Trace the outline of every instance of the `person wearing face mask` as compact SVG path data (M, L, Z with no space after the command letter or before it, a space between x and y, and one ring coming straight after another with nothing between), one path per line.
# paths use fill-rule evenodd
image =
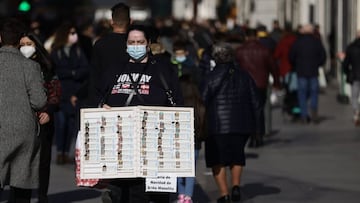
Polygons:
M25 45L20 44L21 47L20 48L21 53L27 58L29 58L34 55L34 54L36 51L35 47L33 45L29 45L23 44Z
M76 124L78 113L76 103L74 100L76 94L88 77L89 69L89 63L82 49L78 44L78 36L75 27L70 23L64 23L58 27L55 33L55 36L50 55L55 65L55 72L58 76L61 83L62 90L59 111L55 113L55 130L57 150L57 155L56 164L64 164L70 162L69 155L70 145L74 140L76 133Z
M195 117L196 122L195 127L195 160L197 159L199 151L201 147L201 142L198 138L205 133L203 132L204 126L203 120L205 117L205 109L202 103L199 92L199 73L198 68L192 59L188 56L188 52L186 48L186 42L178 40L174 42L173 46L173 50L174 56L171 61L173 65L174 70L177 74L180 80L181 88L184 98L185 105L190 107L194 107ZM193 202L192 198L194 189L195 181L195 177L179 177L177 180L177 193L178 198L177 203L191 203Z
M186 42L179 40L174 42L173 47L173 52L174 54L172 59L171 60L171 64L172 62L174 68L177 73L178 77L180 77L183 75L191 75L191 76L197 85L200 81L200 74L197 66L193 60L188 56L189 54L186 47Z
M164 106L183 105L183 100L177 75L173 70L169 60L164 60L164 57L153 56L150 51L149 46L149 38L146 27L139 25L133 25L129 27L127 35L127 46L126 50L129 55L129 60L122 64L120 63L113 67L109 67L109 71L105 73L101 79L102 83L97 84L97 92L101 93L97 97L99 106L105 108L142 105L153 106ZM116 179L110 183L109 188L118 188L111 190L111 202L142 202L146 203L151 201L157 203L169 202L169 193L151 193L145 192L145 180L142 178L128 178L124 179ZM165 81L171 93L171 98L168 97L167 91L164 83ZM116 191L122 191L115 195Z
M131 25L127 35L127 42L126 51L129 56L129 60L126 62L117 64L109 68L100 81L96 86L98 94L97 96L97 102L101 107L104 103L109 106L125 106L140 105L165 106L169 105L168 100L164 91L164 86L160 78L159 73L160 71L165 79L172 82L166 85L173 90L175 100L183 101L178 89L178 79L177 74L173 71L171 63L163 58L152 55L149 48L149 40L146 26L141 25ZM137 74L141 76L139 81L134 80L129 76L133 74ZM135 85L138 87L134 94L131 88ZM128 98L130 94L132 98ZM109 81L106 83L103 81Z
M20 40L20 50L23 55L27 58L29 58L40 64L42 74L44 81L44 86L47 91L47 103L46 107L37 113L40 125L40 164L39 171L41 175L39 179L38 200L39 203L47 203L48 201L47 193L48 193L51 159L51 155L54 132L54 113L58 110L60 99L61 91L60 82L57 77L54 71L52 62L50 56L43 46L36 34L32 33L25 33Z

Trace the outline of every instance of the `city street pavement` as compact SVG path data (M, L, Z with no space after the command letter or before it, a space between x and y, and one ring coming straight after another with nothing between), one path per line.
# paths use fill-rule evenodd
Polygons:
M319 113L321 121L318 125L312 124L306 125L290 122L288 118L282 114L280 108L273 109L273 122L272 133L265 138L265 146L261 148L246 148L247 164L244 170L241 183L243 200L244 203L335 203L343 202L348 203L360 203L360 127L356 128L351 122L352 116L351 106L338 103L336 99L337 87L328 87L320 97ZM101 190L85 188L75 186L74 173L74 165L56 165L53 159L49 197L52 203L101 203ZM215 202L219 195L210 169L205 168L203 149L198 160L196 174L197 182L194 195L194 202L205 203ZM4 197L0 201L5 202ZM5 196L9 192L5 191ZM34 197L33 202L37 202Z

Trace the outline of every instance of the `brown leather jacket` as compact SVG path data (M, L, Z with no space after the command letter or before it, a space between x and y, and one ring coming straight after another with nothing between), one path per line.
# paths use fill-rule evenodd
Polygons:
M279 88L279 71L277 66L275 62L269 49L260 44L257 40L250 40L245 42L236 49L235 57L240 67L249 72L255 81L258 88L262 89L266 89L268 85L269 74L271 74L274 79L274 86Z

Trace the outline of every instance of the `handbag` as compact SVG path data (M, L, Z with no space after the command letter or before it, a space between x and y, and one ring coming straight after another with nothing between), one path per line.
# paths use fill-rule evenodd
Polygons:
M57 77L53 77L50 81L46 82L45 81L44 87L46 88L47 92L47 100L48 104L55 105L59 105L62 91L61 90L61 85L60 81Z

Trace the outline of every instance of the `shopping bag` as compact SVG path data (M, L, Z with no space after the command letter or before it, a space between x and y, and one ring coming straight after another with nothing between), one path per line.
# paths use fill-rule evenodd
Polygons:
M321 67L319 68L319 72L318 79L320 88L325 88L327 87L327 83L325 74L324 69L325 68Z
M81 136L81 132L79 131L76 139L75 154L76 173L76 185L78 186L93 187L99 183L99 179L82 179L80 178L81 170L81 157L82 153Z

